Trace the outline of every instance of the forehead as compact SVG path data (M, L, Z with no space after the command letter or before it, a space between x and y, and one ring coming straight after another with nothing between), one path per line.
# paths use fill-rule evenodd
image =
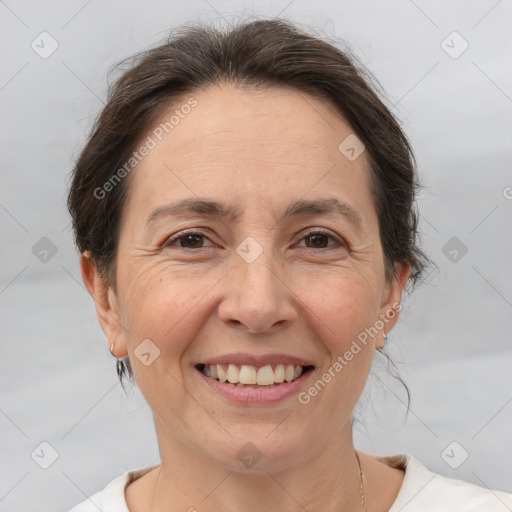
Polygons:
M217 199L230 198L235 194L242 204L252 200L264 200L272 206L291 195L296 199L310 191L320 193L338 191L347 198L352 196L354 202L364 209L370 199L366 154L352 161L341 154L337 147L354 132L338 113L333 106L308 94L287 88L272 88L260 90L243 90L227 85L218 85L185 96L164 112L144 138L150 137L156 144L139 163L131 178L130 193L131 201L152 206L166 203L184 196L213 196ZM190 97L195 103L194 108L183 108L190 103Z
M197 104L193 111L181 121L181 129L177 126L169 140L168 150L173 151L175 158L185 157L189 158L198 155L197 150L206 146L217 154L244 157L251 156L255 164L268 162L297 164L301 165L324 164L337 158L338 138L344 133L349 134L351 129L334 110L332 106L314 97L290 88L274 88L254 90L243 90L227 85L217 85L193 94ZM162 116L165 122L166 115Z

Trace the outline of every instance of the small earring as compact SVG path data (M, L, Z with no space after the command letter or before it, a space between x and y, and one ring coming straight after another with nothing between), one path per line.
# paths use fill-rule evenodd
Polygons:
M110 346L110 351L113 356L116 357L116 369L118 377L122 384L122 379L125 374L127 371L126 364L123 359L124 358L118 358L113 352L113 350L115 346L115 342L113 342Z
M116 369L118 377L121 381L121 383L126 370L125 369L125 364L122 358L117 358L116 367Z
M386 333L383 333L383 337L384 341L387 341L387 337Z

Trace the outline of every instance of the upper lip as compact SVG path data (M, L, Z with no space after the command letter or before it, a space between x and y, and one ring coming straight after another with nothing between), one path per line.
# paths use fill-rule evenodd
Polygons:
M256 355L240 353L233 353L221 355L201 361L199 364L211 365L222 364L226 364L249 365L259 367L280 364L287 365L310 366L314 366L312 362L301 358L289 355L276 353L274 354Z

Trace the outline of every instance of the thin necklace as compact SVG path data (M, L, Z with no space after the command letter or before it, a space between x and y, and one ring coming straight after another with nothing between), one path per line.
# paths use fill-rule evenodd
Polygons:
M363 479L363 474L359 457L359 456L356 450L355 453L359 469L360 481L361 502L363 509L364 512L367 512L367 508L366 504L364 488Z
M364 512L367 512L367 508L366 504L364 487L363 478L363 474L359 457L359 456L356 450L355 453L358 465L360 478L360 484L361 502L363 509ZM153 492L151 504L151 509L153 505L153 500L155 495L156 489L156 485L157 485L160 474L160 468L159 471L157 478L157 482L155 484L155 488Z

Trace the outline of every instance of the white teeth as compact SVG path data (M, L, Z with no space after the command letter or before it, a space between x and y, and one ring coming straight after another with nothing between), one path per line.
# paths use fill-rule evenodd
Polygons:
M226 373L222 367L221 365L216 365L216 369L218 374L218 380L223 383L227 381L227 377ZM213 365L210 365L210 371L211 373L211 369Z
M257 382L257 378L256 367L247 365L242 365L239 374L239 382L246 385L260 383Z
M267 365L258 369L257 376L257 385L269 385L274 384L275 381L274 372L271 366Z
M285 375L285 368L283 364L277 364L275 368L274 375L275 373L275 381L276 383L280 383L284 381Z
M228 364L227 375L227 379L230 383L234 384L239 382L239 371L238 367L232 364Z
M274 367L271 365L267 365L258 368L251 365L241 365L229 364L226 371L226 365L205 365L203 369L203 373L208 376L221 382L228 382L239 386L250 385L269 386L275 384L279 384L285 381L290 382L300 377L303 372L303 367L299 366L278 364Z

